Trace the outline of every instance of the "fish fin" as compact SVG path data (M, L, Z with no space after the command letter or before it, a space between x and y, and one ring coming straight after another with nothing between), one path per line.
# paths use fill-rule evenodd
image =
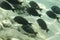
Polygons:
M50 30L48 29L45 31L48 32Z
M13 13L16 9L12 9Z

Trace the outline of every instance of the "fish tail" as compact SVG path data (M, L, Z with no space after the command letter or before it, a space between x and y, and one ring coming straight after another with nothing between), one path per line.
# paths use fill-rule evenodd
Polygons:
M39 14L39 17L41 17L41 14Z
M60 19L59 17L57 17L57 21L60 23L59 19Z
M39 8L40 11L42 11L42 8Z

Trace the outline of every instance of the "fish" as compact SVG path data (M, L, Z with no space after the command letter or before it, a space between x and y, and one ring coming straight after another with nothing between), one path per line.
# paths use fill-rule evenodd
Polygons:
M27 25L23 25L21 28L27 33L29 34L33 34L35 37L37 34L38 33L34 31L32 27Z
M0 5L0 7L6 10L10 10L14 11L15 9L12 8L11 5L10 6L7 2L3 1Z
M34 8L30 7L25 10L30 14L28 15L37 16L41 17L41 13L40 15Z
M37 19L37 23L38 23L42 30L46 30L47 33L49 30L46 23L43 19Z
M5 0L12 4L21 4L24 3L19 1L19 0Z
M55 14L60 14L60 8L57 6L52 6L51 8L53 12L57 13Z
M58 23L60 18L58 17L57 16L53 11L47 11L46 13L48 17L52 18L53 19L57 19Z
M52 11L47 11L46 14L51 18L56 19L57 18L56 14Z
M30 23L24 18L20 16L16 16L13 20L18 23L24 25L30 25L31 27L32 23Z
M32 8L42 11L42 7L41 9L35 1L30 1L29 4Z

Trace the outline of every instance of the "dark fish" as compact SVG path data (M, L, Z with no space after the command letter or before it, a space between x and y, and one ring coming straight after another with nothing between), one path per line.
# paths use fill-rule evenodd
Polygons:
M55 13L51 11L47 11L46 13L49 17L54 19L58 18Z
M30 25L30 27L32 23L30 23L24 18L20 16L16 16L14 19L14 21L20 24L26 25Z
M51 8L53 12L57 13L55 14L60 14L60 8L57 6L52 6Z
M8 1L12 6L13 4L13 7L17 10L23 10L25 8L23 7L22 6L22 2L21 2L17 0L5 0Z
M37 16L41 17L41 13L40 15L34 8L29 7L28 9L27 7L27 11L30 15Z
M43 19L38 19L37 22L41 28L41 29L46 30L47 33L49 30L47 27L47 25Z
M0 7L6 10L11 10L13 11L16 10L12 8L7 2L3 1L0 5Z
M42 10L38 5L36 2L32 1L29 2L31 3L29 3L32 8L37 9L41 11Z
M36 37L37 32L34 31L31 26L25 25L23 25L22 28L25 32L32 34L34 34Z
M57 19L58 23L59 21L60 18L58 17L57 16L54 12L50 11L47 11L46 13L50 18Z
M17 0L5 0L12 4L22 4L22 2L20 2Z

